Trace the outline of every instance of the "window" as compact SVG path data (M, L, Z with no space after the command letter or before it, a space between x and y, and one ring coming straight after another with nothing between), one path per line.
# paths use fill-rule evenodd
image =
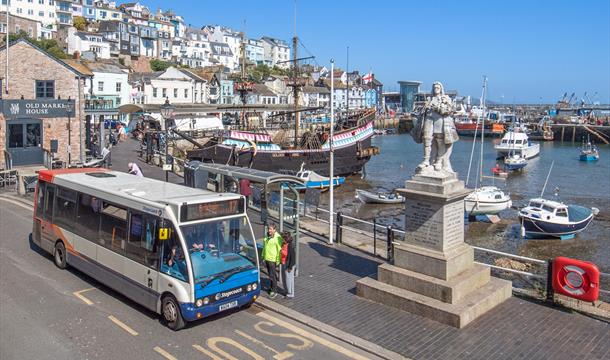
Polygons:
M49 0L49 5L53 6L54 4L54 0Z
M169 275L183 281L188 282L188 274L186 266L185 256L181 245L177 240L176 234L172 224L168 223L164 226L169 228L169 235L168 239L161 242L160 254L162 254L162 263L160 268L161 272Z
M165 98L167 97L167 90L166 88L162 88L162 97Z
M106 18L107 14L107 12L105 11L100 11L100 15L102 18Z
M118 82L116 84L116 92L120 93L121 91L121 84L122 83Z
M103 81L99 81L98 84L98 90L99 92L103 92L104 90L104 83Z
M153 87L153 96L155 99L158 95L157 88Z
M16 12L19 14L23 14L21 13L23 12L21 8L17 8ZM16 32L18 32L18 29L19 27L20 26L16 25Z
M82 193L78 195L78 208L76 224L76 232L78 235L91 241L97 242L100 222L100 212L101 200L95 197Z
M178 98L178 89L175 88L173 92L174 94L174 98Z
M36 80L35 85L36 83L36 87L35 89L37 98L50 98L50 99L54 98L54 81L52 80Z
M188 98L188 89L184 89L184 97L187 98Z
M35 216L41 217L43 213L44 205L44 198L46 187L46 182L40 181L38 183L37 203L36 214Z
M43 217L47 220L50 221L52 220L54 199L55 189L54 185L47 184L46 188L45 197L45 201Z
M28 15L33 15L33 9L28 9Z
M561 209L557 209L556 214L557 216L562 217L568 217L567 210L568 209L563 208L559 208Z
M126 255L131 259L154 269L158 268L157 238L158 226L161 222L159 218L149 215L138 213L131 211L130 220L129 235L126 247Z
M38 15L41 17L44 17L44 11L39 11Z
M99 244L120 254L124 254L125 248L125 243L127 232L127 210L123 208L104 201L102 203L100 232L99 235Z
M76 201L77 195L75 191L69 190L64 188L58 187L57 189L57 193L54 212L53 222L58 225L66 228L71 231L75 231L71 228L73 228L75 220L76 212Z

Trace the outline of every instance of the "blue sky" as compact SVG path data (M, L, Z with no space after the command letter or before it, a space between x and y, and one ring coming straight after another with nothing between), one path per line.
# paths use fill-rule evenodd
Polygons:
M349 67L365 73L372 70L388 91L397 90L397 80L420 80L426 89L436 80L442 81L446 87L479 98L483 75L487 75L489 80L489 99L500 102L555 102L566 92L582 97L586 91L591 99L610 104L610 0L574 1L559 0L521 1L346 1L297 0L297 32L305 46L316 58L315 63L329 66L330 59L334 57L336 65L346 68L346 50L349 45ZM221 24L245 31L248 37L273 36L289 41L293 35L294 0L222 1L146 0L141 2L153 10L170 8L183 16L188 24L200 27L206 24ZM302 47L298 50L304 55L310 55Z

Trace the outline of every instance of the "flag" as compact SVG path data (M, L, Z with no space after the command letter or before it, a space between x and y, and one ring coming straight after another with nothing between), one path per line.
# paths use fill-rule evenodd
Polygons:
M363 76L362 78L363 84L366 84L372 81L374 76L370 71L369 73Z

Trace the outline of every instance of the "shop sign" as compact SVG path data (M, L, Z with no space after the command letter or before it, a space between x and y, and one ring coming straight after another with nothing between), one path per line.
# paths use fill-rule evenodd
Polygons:
M3 115L8 118L19 117L53 118L75 117L75 100L56 100L52 99L48 100L38 99L36 100L4 100L0 101Z

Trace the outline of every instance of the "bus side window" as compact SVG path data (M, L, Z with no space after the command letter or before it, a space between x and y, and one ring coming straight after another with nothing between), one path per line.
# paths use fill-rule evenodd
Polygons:
M101 213L101 224L99 236L100 245L110 249L115 252L121 254L125 254L125 242L127 235L127 210L113 204L103 201Z
M37 200L36 217L42 217L43 214L46 185L46 182L42 181L38 181Z
M90 195L79 193L78 196L78 205L76 227L76 233L87 240L97 243L99 234L100 220L100 212L101 200L98 199Z
M76 202L77 198L77 194L75 191L66 189L61 187L57 187L57 194L54 206L55 206L54 213L54 223L63 227L72 232L75 232Z
M133 260L150 267L157 269L158 265L158 257L156 240L157 224L160 219L153 216L130 211L130 227L126 250L127 256Z
M49 221L52 221L54 198L55 192L55 188L53 185L47 184L45 194L45 199L44 212L43 214L45 219Z
M160 266L160 271L171 276L183 281L188 282L188 272L186 266L185 256L181 245L177 238L175 230L172 224L165 220L165 224L159 225L159 227L164 227L169 228L169 237L165 240L158 239L159 248L162 255L162 260Z

